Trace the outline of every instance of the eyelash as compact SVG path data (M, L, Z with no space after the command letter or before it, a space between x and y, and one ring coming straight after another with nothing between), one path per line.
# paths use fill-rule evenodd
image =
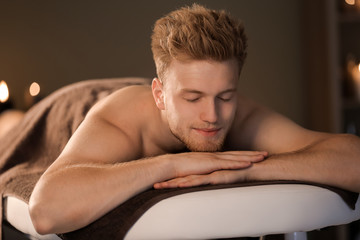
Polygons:
M228 102L233 98L229 97L231 98L224 98L218 97L221 101Z
M231 100L231 96L230 98L223 98L219 97L217 98L224 102L229 102ZM194 99L184 99L188 102L189 102L193 103L199 100L201 98L196 98Z
M191 102L192 103L197 101L201 98L197 98L195 99L184 99L188 102Z

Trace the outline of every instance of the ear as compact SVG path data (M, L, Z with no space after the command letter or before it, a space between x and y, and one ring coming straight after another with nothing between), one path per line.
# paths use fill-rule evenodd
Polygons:
M155 102L157 106L160 110L165 110L164 97L163 87L163 83L157 78L154 78L152 82L152 92Z

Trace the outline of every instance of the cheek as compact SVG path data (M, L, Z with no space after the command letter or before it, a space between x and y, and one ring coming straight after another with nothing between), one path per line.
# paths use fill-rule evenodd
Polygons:
M192 119L193 117L191 114L192 110L193 112L192 108L185 104L180 100L175 98L169 97L166 102L166 109L168 116L172 119L170 120L175 121L178 123L176 124L181 124L185 122L187 118L188 119Z
M187 124L193 122L198 119L198 115L199 109L196 108L195 105L188 104L184 103L181 103L177 105L177 109L179 120L180 121L179 124L182 125Z
M224 104L222 108L222 114L221 114L223 119L226 121L232 121L235 115L237 107L236 109L236 103L228 102L230 103L224 103Z

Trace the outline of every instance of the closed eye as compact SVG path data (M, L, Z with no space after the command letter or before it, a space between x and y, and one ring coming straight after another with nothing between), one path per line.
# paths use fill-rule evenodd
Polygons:
M222 101L227 102L233 99L231 98L233 97L228 98L230 97L227 98L223 97L218 97L218 99L220 99Z
M201 98L195 98L191 99L183 98L188 102L196 102Z
M220 95L219 94L217 98L221 100L222 101L227 102L232 100L234 95L234 92L228 92L224 93Z

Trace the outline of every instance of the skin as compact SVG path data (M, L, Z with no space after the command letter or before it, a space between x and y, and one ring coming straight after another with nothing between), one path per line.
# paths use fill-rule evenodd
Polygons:
M238 68L234 59L222 62L199 60L182 62L173 59L163 80L154 79L152 86L134 86L121 89L95 105L90 111L61 154L41 177L34 190L29 203L30 214L36 230L42 234L67 232L84 227L136 194L152 187L159 189L164 188L187 187L209 184L220 184L244 181L269 180L300 180L316 182L335 186L360 193L360 179L359 156L360 142L357 137L349 135L338 135L315 132L304 129L290 120L243 97L237 91Z

